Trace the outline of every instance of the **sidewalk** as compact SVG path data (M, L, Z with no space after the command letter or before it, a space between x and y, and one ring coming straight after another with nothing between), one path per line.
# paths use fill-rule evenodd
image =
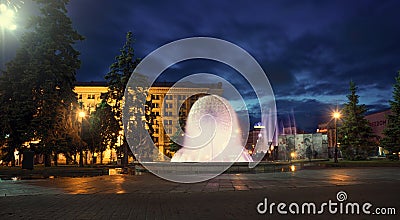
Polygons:
M341 169L334 169L304 170L292 173L230 174L224 174L214 179L205 182L193 184L182 184L165 181L151 174L145 174L141 176L105 176L82 178L59 178L39 180L0 181L0 219L28 218L41 219L175 219L265 219L271 216L257 214L256 205L267 197L271 201L283 201L287 202L296 201L325 201L336 198L336 193L342 190L346 191L350 201L370 201L379 206L396 207L400 212L399 191L400 175L398 168ZM330 219L339 216L327 215L317 215L317 219ZM379 216L379 219L392 219L397 216ZM292 215L278 216L273 217L292 219ZM310 219L310 216L295 216L301 219ZM367 219L375 216L363 216Z

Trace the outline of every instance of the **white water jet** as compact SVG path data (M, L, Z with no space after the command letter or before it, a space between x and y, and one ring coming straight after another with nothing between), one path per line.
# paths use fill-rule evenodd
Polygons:
M190 110L186 124L186 131L184 139L184 146L174 154L170 162L251 162L253 161L251 157L243 146L242 141L242 135L236 113L227 100L219 96L213 95L208 95L196 101Z

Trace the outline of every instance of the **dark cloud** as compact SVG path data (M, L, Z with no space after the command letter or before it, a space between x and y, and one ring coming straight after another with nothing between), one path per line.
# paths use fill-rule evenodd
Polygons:
M68 10L76 29L85 36L86 40L75 45L81 52L82 67L78 72L77 78L81 81L101 80L121 48L127 31L133 31L136 40L135 51L138 57L144 57L160 46L178 39L197 36L207 36L221 38L236 44L246 50L258 61L265 71L275 92L279 115L294 112L298 126L312 131L319 121L328 120L324 117L331 107L344 102L348 93L349 81L353 80L359 87L360 102L365 103L372 110L387 108L396 71L400 69L400 47L398 41L400 37L400 21L398 17L399 1L365 1L361 4L354 1L319 1L315 0L301 1L193 1L104 1L86 0L84 1L71 1ZM235 85L246 98L253 99L254 95L249 86L233 69L216 63L201 61L197 63L182 63L175 65L162 76L159 80L173 80L191 73L202 72L215 72ZM14 55L10 48L15 48L15 42L5 39L12 43L3 47L0 60L2 65ZM254 116L252 121L257 121L259 116Z

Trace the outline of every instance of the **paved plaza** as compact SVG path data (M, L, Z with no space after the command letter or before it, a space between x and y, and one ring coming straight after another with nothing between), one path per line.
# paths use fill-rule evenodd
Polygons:
M333 215L326 213L319 215L297 215L259 214L256 206L266 198L271 202L311 202L320 203L335 200L338 192L343 190L347 195L347 201L358 202L370 202L376 207L393 207L400 212L400 175L399 168L333 168L331 169L310 169L293 172L260 173L256 174L224 174L205 182L190 184L182 184L166 181L148 173L137 176L127 175L69 178L59 178L32 180L4 180L0 182L0 219L143 219L268 219L275 218L291 219L296 218L305 219L398 219L398 215L379 216L375 215Z

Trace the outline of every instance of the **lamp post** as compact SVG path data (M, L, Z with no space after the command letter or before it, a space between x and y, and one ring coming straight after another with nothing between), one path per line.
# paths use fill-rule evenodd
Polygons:
M83 111L80 111L78 114L81 123L80 124L80 136L82 140L83 128L83 119L86 115L87 114ZM80 150L79 155L80 153L79 163L79 167L83 167L83 147L81 142Z
M341 116L340 112L336 110L337 111L333 112L333 115L335 127L335 144L334 161L336 163L338 163L338 142L337 125L337 121Z

